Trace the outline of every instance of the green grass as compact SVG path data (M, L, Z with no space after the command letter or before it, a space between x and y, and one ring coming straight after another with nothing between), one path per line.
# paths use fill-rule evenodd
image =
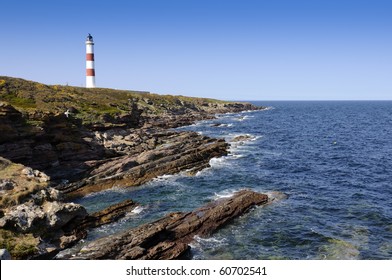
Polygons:
M37 247L39 243L39 239L34 237L32 234L25 234L17 233L6 230L0 229L0 248L6 248L10 253L13 259L24 259L32 255L38 251Z
M129 113L133 99L137 104L138 108L143 110L150 115L157 115L174 110L180 110L186 108L190 110L204 110L211 104L226 104L231 102L222 101L206 98L197 98L181 96L167 95L160 95L147 92L142 92L126 90L117 90L106 88L98 88L90 89L79 87L55 85L46 85L39 83L11 77L0 76L0 101L4 101L15 107L20 111L25 114L33 115L37 112L57 114L62 114L69 108L74 108L78 112L73 116L81 119L83 124L90 123L102 123L107 115L114 117Z

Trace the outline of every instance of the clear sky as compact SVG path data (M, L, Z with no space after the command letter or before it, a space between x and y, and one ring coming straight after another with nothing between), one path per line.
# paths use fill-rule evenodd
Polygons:
M96 84L100 87L151 91L156 93L208 97L230 100L359 100L367 99L392 100L392 1L388 0L236 0L123 0L94 1L70 0L52 0L48 1L14 0L0 2L0 75L18 77L50 84L64 84L85 86L85 38L89 32L93 35L95 44Z

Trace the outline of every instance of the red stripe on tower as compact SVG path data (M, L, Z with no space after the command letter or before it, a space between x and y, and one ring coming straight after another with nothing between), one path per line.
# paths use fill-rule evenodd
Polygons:
M94 76L95 78L95 70L93 69L86 69L86 76Z
M94 61L94 54L92 53L87 53L86 56L86 61Z
M89 88L95 88L95 75L94 56L94 46L93 37L89 33L86 40L86 87Z

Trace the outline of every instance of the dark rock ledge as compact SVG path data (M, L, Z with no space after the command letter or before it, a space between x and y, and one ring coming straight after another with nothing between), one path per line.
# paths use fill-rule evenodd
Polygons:
M115 137L106 136L111 148L122 154L109 160L96 160L88 162L89 170L85 174L83 178L73 183L58 186L57 188L67 195L69 199L86 195L92 192L100 191L114 187L129 187L141 185L159 176L178 173L182 171L187 171L192 174L208 166L211 158L227 155L228 144L223 139L214 139L199 135L194 132L186 132L164 131L160 129L151 130L147 133L139 130L133 132L133 134L127 134L128 138L138 135L144 135L144 142L150 144L142 146L134 140L116 140ZM127 143L122 146L123 142Z
M237 217L247 212L254 206L268 203L268 196L248 190L243 190L236 193L230 198L217 200L191 212L186 213L178 212L172 213L159 220L138 227L119 234L108 236L94 241L90 243L73 256L65 256L62 258L79 259L149 259L153 260L162 259L180 259L189 257L189 244L196 235L202 237L208 236L224 226Z

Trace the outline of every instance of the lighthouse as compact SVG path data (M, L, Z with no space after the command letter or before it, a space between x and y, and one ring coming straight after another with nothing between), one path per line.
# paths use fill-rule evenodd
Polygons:
M95 76L94 57L94 45L93 38L90 33L89 33L86 40L86 88L94 88L96 87L95 82Z

